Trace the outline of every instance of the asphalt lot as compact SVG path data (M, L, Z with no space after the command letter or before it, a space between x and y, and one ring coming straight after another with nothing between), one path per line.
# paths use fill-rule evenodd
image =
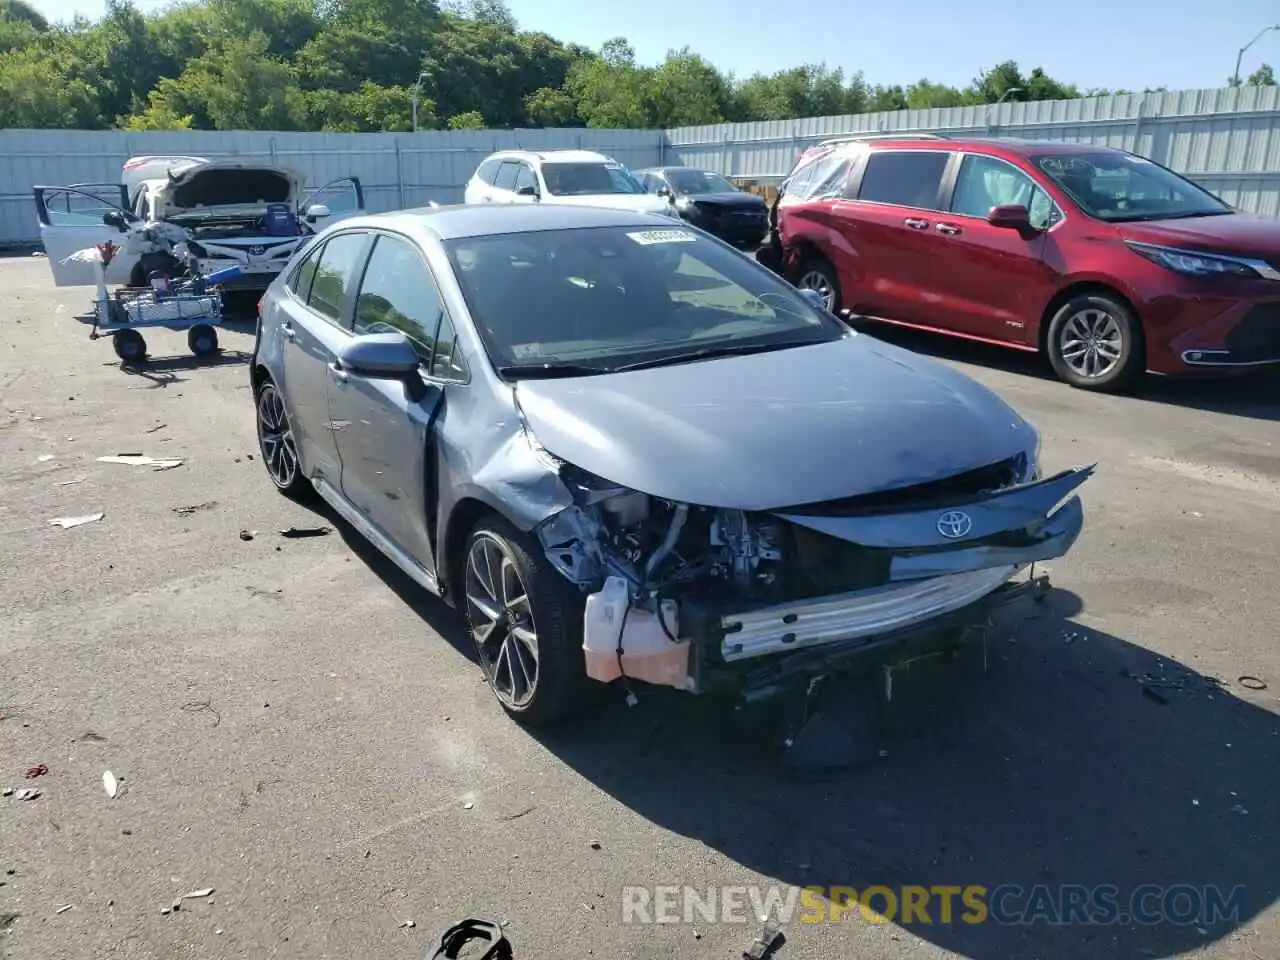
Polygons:
M624 885L1072 884L1246 886L1240 925L1087 926L839 923L788 927L781 958L969 957L990 960L1197 956L1251 960L1280 955L1280 719L1280 553L1280 388L1272 384L1155 384L1143 398L1092 397L1050 380L1034 359L895 333L889 339L940 356L994 387L1043 429L1047 469L1097 462L1100 471L1085 487L1087 529L1071 556L1052 567L1057 589L1042 619L1011 618L981 656L896 681L896 728L879 763L817 783L781 772L759 729L718 703L655 695L629 710L617 702L579 729L535 737L508 722L481 682L454 614L415 589L339 523L276 496L258 463L246 365L251 335L225 334L222 362L197 366L179 333L148 334L156 362L131 374L75 320L91 292L53 289L43 258L0 258L0 472L0 786L42 790L37 800L0 800L0 956L55 958L424 958L441 930L468 915L504 920L519 958L738 958L756 930L747 924L624 926L620 902ZM96 462L95 458L123 452L182 459L174 470ZM332 536L286 540L284 527L333 525ZM100 512L103 520L63 531L48 520ZM215 892L164 916L176 896L210 886ZM102 788L105 770L124 780L114 800ZM1270 683L1264 691L1243 688L1245 674ZM37 763L49 773L27 782L22 770Z

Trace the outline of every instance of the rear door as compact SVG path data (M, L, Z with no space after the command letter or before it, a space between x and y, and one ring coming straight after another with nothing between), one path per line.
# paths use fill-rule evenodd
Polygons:
M329 369L342 345L350 338L349 326L356 285L372 238L368 232L356 231L334 234L315 246L289 279L287 295L280 298L281 328L285 341L283 349L284 391L294 435L294 443L310 478L324 478L336 488L340 483L341 469L328 401Z
M839 204L840 232L846 243L837 262L846 306L855 312L895 320L935 325L942 316L936 308L936 294L932 275L935 225L944 201L944 186L953 154L945 150L885 150L871 150L857 174L849 180L846 199Z
M92 261L64 261L73 254L106 242L115 243L120 249L107 267L106 278L108 284L126 283L133 266L150 245L138 230L130 228L122 232L119 227L105 223L103 217L109 213L117 213L127 224L135 219L128 209L127 196L123 184L78 184L69 186L35 186L33 191L42 243L57 287L90 286L97 284L97 269Z
M495 173L492 187L484 198L487 202L510 203L514 201L515 197L514 190L521 163L515 160L503 160Z
M962 154L945 216L940 214L934 224L936 256L931 274L938 307L945 315L948 328L983 338L1024 344L1037 328L1035 321L1056 288L1056 273L1045 262L1044 253L1051 229L1064 217L1050 196L1025 171L1001 158L973 153ZM1011 229L992 226L986 221L992 206L1015 205L1026 206L1035 231L1023 234Z
M313 221L308 217L308 222L314 222L317 229L348 218L360 215L365 211L363 192L359 178L352 176L336 179L325 184L305 196L299 205L299 214L307 218L309 209L316 205L322 205L328 209L328 214Z

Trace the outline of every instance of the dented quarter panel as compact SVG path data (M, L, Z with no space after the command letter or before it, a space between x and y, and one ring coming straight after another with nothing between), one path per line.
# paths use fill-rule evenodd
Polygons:
M515 390L534 436L552 453L609 481L671 501L753 511L778 509L917 484L984 466L1035 448L1036 431L987 388L941 364L857 333L838 341L766 353L592 377L520 381Z

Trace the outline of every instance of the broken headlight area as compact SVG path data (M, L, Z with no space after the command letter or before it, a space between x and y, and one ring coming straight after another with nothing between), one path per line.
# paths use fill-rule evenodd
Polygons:
M575 504L546 520L537 531L551 564L586 596L584 642L590 675L605 682L623 675L689 689L703 689L713 673L731 671L759 657L824 647L838 655L893 633L927 626L964 611L1000 590L1019 570L1066 553L1080 532L1084 514L1075 490L1093 471L1089 467L1041 480L1033 451L978 470L888 491L774 511L744 511L673 502L622 487L560 462L557 469Z

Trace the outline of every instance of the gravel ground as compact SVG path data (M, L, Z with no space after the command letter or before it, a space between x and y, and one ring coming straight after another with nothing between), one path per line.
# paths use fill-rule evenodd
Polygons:
M1277 545L1280 541L1280 397L1276 385L1157 384L1141 399L1089 396L1049 380L1035 360L894 333L890 339L937 354L994 387L1042 428L1048 469L1098 461L1099 473L1085 486L1087 529L1071 556L1055 565L1051 612L1037 620L1011 617L988 647L986 674L978 654L896 681L896 727L880 763L822 782L800 782L779 771L760 729L718 703L648 695L631 711L616 703L579 729L535 737L508 722L482 684L453 614L416 591L341 525L276 496L258 463L245 364L252 337L228 333L221 363L197 366L179 333L150 336L155 363L131 375L73 319L89 293L52 289L43 259L1 259L0 472L0 786L42 790L37 800L0 800L0 951L16 958L424 958L445 926L470 915L505 920L519 958L734 958L755 932L744 924L623 925L624 885L867 884L1184 884L1247 888L1239 924L1132 926L865 923L790 925L780 957L1130 958L1184 954L1247 960L1278 955L1280 675ZM120 452L182 459L169 471L95 461ZM331 536L286 540L282 528L332 525ZM101 511L103 520L63 531L47 521ZM177 896L207 886L215 892L164 915ZM124 780L111 800L101 784L105 770ZM1244 689L1242 674L1270 681L1266 690ZM47 764L47 775L22 779L31 764Z

